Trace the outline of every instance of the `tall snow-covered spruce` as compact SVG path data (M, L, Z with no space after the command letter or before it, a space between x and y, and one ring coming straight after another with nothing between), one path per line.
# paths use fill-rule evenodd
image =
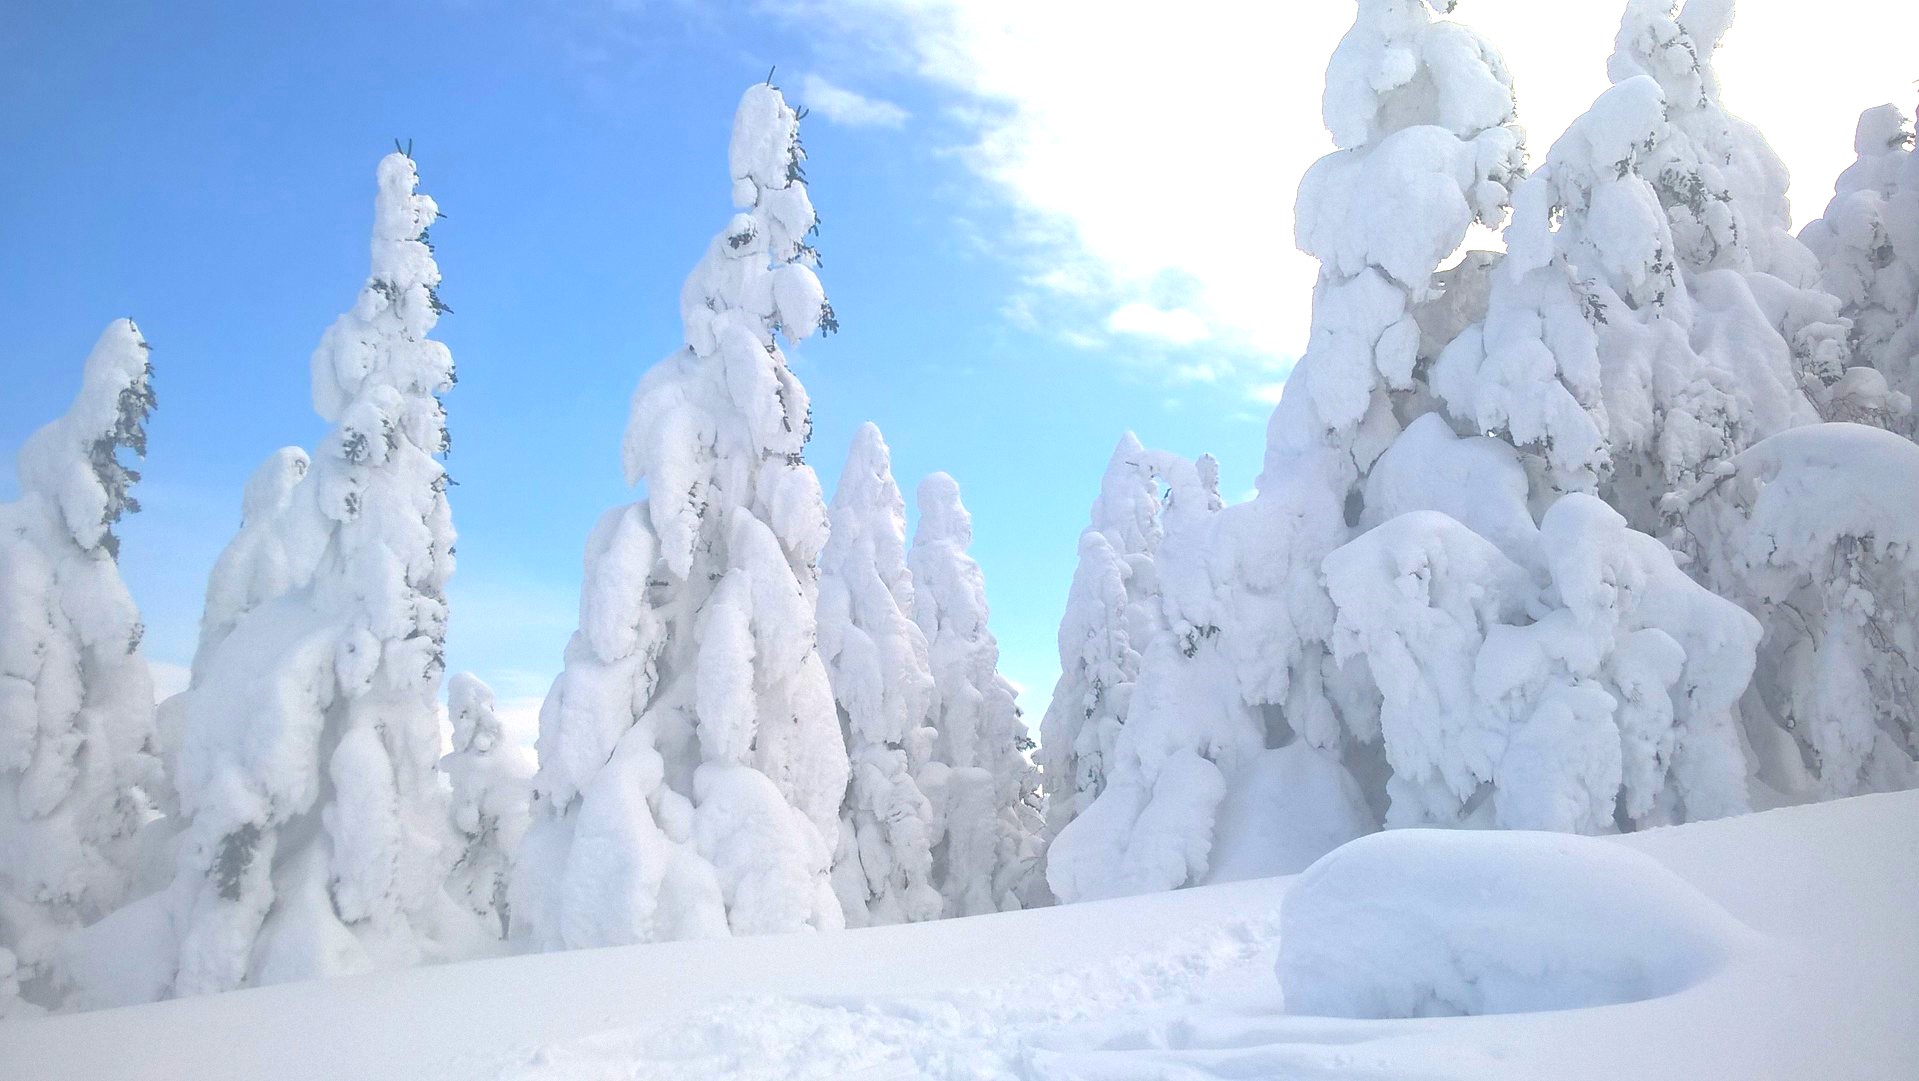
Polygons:
M148 344L130 320L109 324L85 361L79 392L66 414L32 434L16 457L21 498L0 506L0 973L0 1017L15 990L37 1006L57 1006L69 989L60 953L69 933L119 904L134 881L133 836L152 812L147 790L157 779L152 679L139 647L143 624L118 571L116 522L139 507L130 490L139 475L120 460L123 453L145 454L145 421L154 404Z
M543 949L838 927L844 919L829 877L848 777L848 759L815 633L819 556L828 534L819 481L801 455L811 432L807 396L779 346L835 327L808 239L818 223L804 181L797 115L767 83L744 93L735 116L728 156L736 214L714 238L680 294L685 345L646 374L634 395L623 455L628 481L646 486L647 500L607 512L588 540L580 625L541 712L534 820L518 861L512 904L516 935Z
M929 920L941 915L943 899L932 883L932 851L938 835L933 809L915 778L928 762L934 730L925 727L935 687L925 637L913 620L914 582L906 560L904 502L891 471L889 451L877 427L868 422L856 433L830 507L831 533L823 551L818 631L821 652L836 699L851 766L833 878L849 926Z
M914 585L914 619L927 640L934 685L931 724L937 734L931 762L921 770L922 785L939 815L941 837L934 855L934 874L949 917L1034 906L1049 900L1040 871L1043 823L1037 771L1025 754L1033 745L1024 728L1014 688L998 671L998 645L990 630L982 571L968 553L972 538L971 518L961 501L958 483L944 472L924 477L917 492L918 521L908 559Z
M435 292L441 278L425 236L438 208L417 190L417 170L409 156L393 152L378 165L369 277L352 308L327 329L310 363L314 406L334 428L309 458L291 449L274 455L249 482L242 531L216 568L192 684L166 711L175 724L179 854L172 887L124 910L98 928L92 953L125 950L113 963L92 962L94 1001L126 1001L414 964L464 954L481 931L444 891L447 867L457 853L440 776L440 691L454 535L446 494L444 393L455 381L451 354L429 335L444 308Z

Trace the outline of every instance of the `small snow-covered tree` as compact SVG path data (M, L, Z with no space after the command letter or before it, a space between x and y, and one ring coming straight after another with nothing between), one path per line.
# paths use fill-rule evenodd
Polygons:
M301 447L286 447L274 452L256 468L244 487L241 522L238 532L218 556L209 577L194 660L197 666L206 664L243 617L258 606L285 593L293 584L293 545L284 522L299 485L310 468L310 457ZM197 680L201 672L196 668L193 679Z
M272 454L256 468L243 489L241 527L216 559L206 587L198 641L189 678L189 689L199 684L219 646L247 613L293 588L295 570L292 537L283 520L293 506L295 494L311 463L308 454L299 447L284 447ZM184 712L191 699L187 694L175 694L159 705L156 720L162 750L169 759L179 754L185 723ZM177 825L180 810L170 785L153 794L172 825Z
M1865 792L1919 786L1919 504L1919 445L1892 433L1854 424L1834 423L1796 428L1753 445L1689 495L1689 525L1705 544L1710 586L1754 611L1766 629L1757 670L1747 697L1748 729L1761 779L1788 800L1839 797Z
M446 494L444 393L455 379L448 349L428 337L443 309L436 291L441 276L424 238L438 208L417 189L415 162L396 152L378 164L370 274L353 307L326 331L311 361L314 408L334 428L306 463L296 450L274 454L249 483L243 529L216 569L192 685L167 710L178 723L177 774L181 843L173 886L118 917L171 944L158 968L110 994L121 997L201 993L336 973L400 966L467 953L481 932L445 893L446 870L457 851L437 763L441 749L439 705L454 536Z
M634 396L624 452L627 479L647 486L647 501L609 511L588 539L580 625L541 712L534 820L518 861L513 898L515 933L546 949L841 926L844 918L829 879L849 765L816 637L817 561L827 534L826 510L817 478L802 456L811 430L808 399L779 345L835 327L808 239L817 223L803 175L797 116L773 85L758 85L744 93L735 115L728 158L737 213L712 241L680 293L685 345L646 374Z
M1828 419L1860 421L1919 435L1919 415L1912 411L1919 390L1919 219L1913 222L1914 233L1905 244L1894 240L1902 208L1909 202L1919 211L1919 189L1903 196L1909 184L1919 184L1919 168L1912 165L1913 132L1906 116L1894 105L1881 105L1861 113L1855 132L1856 161L1841 174L1823 216L1807 225L1800 237L1819 259L1824 288L1842 300L1841 314L1850 321L1853 358L1861 367L1844 373L1825 412Z
M1026 732L1011 684L998 672L998 645L990 630L982 571L968 553L972 538L971 518L961 501L957 481L943 472L924 477L917 491L918 521L908 559L914 585L914 619L927 640L934 685L931 724L938 736L932 762L922 769L922 784L944 826L934 854L934 873L949 917L1026 907L1046 901L1039 869L1043 810L1038 791L1038 772L1026 755L1034 744Z
M476 914L495 937L507 938L511 917L508 895L511 879L512 858L524 836L529 818L533 765L528 755L511 741L497 715L493 690L476 676L462 672L449 679L447 708L452 731L452 750L440 760L440 769L451 777L453 826L464 843L449 872L449 893Z
M1160 627L1160 587L1155 558L1164 532L1161 501L1183 492L1171 486L1187 475L1202 486L1191 495L1207 511L1219 509L1215 463L1207 456L1195 464L1166 453L1147 450L1130 431L1121 437L1109 460L1086 530L1081 534L1078 563L1059 632L1061 675L1040 728L1039 760L1045 777L1047 837L1053 837L1099 795L1120 729L1124 726L1141 661L1140 653Z
M891 471L889 451L877 427L868 422L855 435L830 508L831 533L820 558L819 644L838 707L851 765L833 877L849 926L929 920L941 915L943 900L932 882L932 849L937 837L933 811L914 775L925 766L929 731L925 728L934 688L926 638L912 619L915 585L906 561L904 502Z
M147 791L157 780L152 679L139 647L143 629L136 607L118 573L115 527L124 514L140 509L130 490L139 475L121 460L122 453L145 454L145 422L154 404L148 344L131 321L122 319L108 325L84 363L80 390L66 414L35 432L17 453L20 499L0 506L0 969L0 1014L15 992L42 1006L57 1005L68 989L58 954L68 933L119 905L133 881L133 835L153 812Z

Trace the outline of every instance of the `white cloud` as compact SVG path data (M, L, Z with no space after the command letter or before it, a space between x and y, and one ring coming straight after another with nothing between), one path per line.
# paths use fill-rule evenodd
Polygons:
M809 73L801 79L799 103L828 121L850 127L900 127L911 115L903 108L891 102L865 96L837 85L818 75Z
M1192 311L1182 308L1164 309L1136 300L1113 310L1106 320L1106 329L1112 332L1150 338L1176 345L1189 345L1208 339L1213 334L1206 321Z
M1255 401L1271 405L1277 405L1282 399L1285 388L1284 380L1276 382L1257 385L1251 390L1250 395Z
M1116 307L1175 302L1204 323L1222 365L1241 349L1243 380L1270 382L1272 367L1304 346L1316 266L1292 245L1292 208L1300 174L1331 145L1320 124L1319 100L1326 59L1353 16L1351 3L1244 4L1227 0L1193 0L1170 19L1160 6L1082 0L768 0L811 27L836 30L839 48L866 51L868 62L900 64L954 98L942 112L966 124L975 143L963 157L1019 215L1021 238L1043 237L1038 263L1075 267L1076 280L1098 282L1102 304L1062 302L1064 312L1038 321L1061 330L1099 331ZM1729 107L1760 125L1800 179L1793 189L1801 222L1821 211L1836 173L1849 162L1853 117L1881 101L1910 101L1910 42L1919 38L1919 7L1872 0L1830 0L1813 16L1794 0L1745 0L1718 65ZM1535 159L1606 84L1605 67L1624 0L1598 4L1541 3L1536 0L1466 0L1458 15L1500 47L1514 73Z

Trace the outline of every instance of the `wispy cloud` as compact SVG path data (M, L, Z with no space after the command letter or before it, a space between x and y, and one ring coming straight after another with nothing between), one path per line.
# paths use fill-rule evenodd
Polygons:
M1027 291L1014 310L1066 340L1136 365L1142 355L1168 379L1271 380L1272 367L1304 341L1314 265L1292 248L1290 209L1298 175L1328 145L1315 108L1326 57L1351 16L1341 5L1229 5L1201 1L1168 20L1157 11L1069 0L1040 4L1014 0L779 0L771 6L849 43L870 42L869 61L902 69L942 95L942 119L956 124L968 143L957 156L1012 213L1011 234L994 247L1028 259Z
M1315 264L1294 248L1292 210L1299 177L1331 144L1320 123L1319 101L1327 57L1353 17L1351 4L1255 4L1194 0L1169 19L1161 6L1070 0L760 0L760 9L783 15L837 53L917 77L942 95L941 118L959 124L970 141L959 156L1015 214L997 248L1022 250L1036 267L1071 267L1051 280L1032 273L1018 312L1064 339L1119 353L1141 342L1134 305L1191 313L1179 320L1187 350L1205 349L1208 363L1262 395L1278 395L1274 374L1305 345ZM1758 123L1794 170L1797 218L1818 213L1837 171L1850 160L1850 117L1866 105L1909 97L1894 51L1912 33L1872 35L1869 42L1848 30L1864 22L1919 31L1919 13L1891 14L1875 0L1832 0L1846 14L1808 20L1778 0L1749 0L1721 55L1720 70L1730 108ZM1469 0L1459 14L1503 51L1515 75L1535 157L1604 87L1619 5L1540 4L1535 0ZM1771 72L1802 69L1813 79L1779 80ZM1176 351L1182 343L1159 334L1155 347ZM1184 287L1168 297L1169 278Z
M908 111L892 102L864 95L838 85L817 74L809 73L801 77L799 102L812 112L833 123L851 127L875 127L898 128L910 117Z
M1175 345L1190 345L1212 338L1212 330L1205 319L1185 308L1164 309L1142 302L1128 302L1112 311L1104 324L1110 332L1150 338Z

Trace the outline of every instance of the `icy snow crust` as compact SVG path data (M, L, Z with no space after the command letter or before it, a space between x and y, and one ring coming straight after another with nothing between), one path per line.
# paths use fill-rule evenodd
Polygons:
M1384 834L1376 840L1454 886L1415 910L1464 937L1505 893L1482 898L1471 876L1498 873L1550 907L1510 904L1494 929L1539 936L1563 951L1609 949L1568 904L1635 916L1643 944L1692 941L1701 925L1747 924L1711 964L1676 974L1686 986L1673 995L1603 1006L1487 1016L1368 1020L1305 1016L1287 1008L1274 974L1290 899L1360 869L1391 874L1357 845L1305 879L1267 879L1104 902L909 926L529 956L258 990L0 1026L0 1070L12 1081L172 1078L348 1081L401 1076L429 1081L757 1078L1023 1079L1420 1078L1497 1081L1675 1076L1710 1081L1817 1078L1905 1081L1919 1072L1911 973L1919 968L1919 792L1851 799L1584 843L1578 857L1487 859L1494 850L1561 843L1518 835ZM1681 907L1666 917L1611 881L1622 863L1632 882ZM1447 842L1484 847L1466 857ZM1365 938L1345 945L1367 957Z

